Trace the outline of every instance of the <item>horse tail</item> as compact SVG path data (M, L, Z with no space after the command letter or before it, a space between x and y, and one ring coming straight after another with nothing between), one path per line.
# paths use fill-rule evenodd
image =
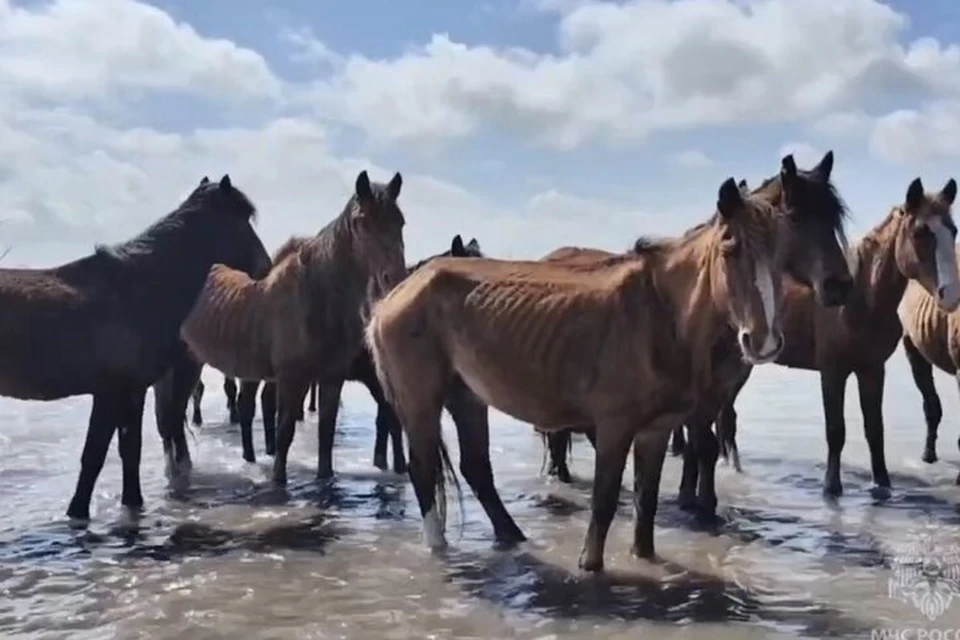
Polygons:
M439 504L441 520L445 529L446 517L446 495L445 488L446 484L445 475L453 485L457 498L460 518L459 535L462 538L465 523L465 513L462 490L448 451L441 434L438 441L438 448L442 465L441 472L437 474L436 495L435 499Z

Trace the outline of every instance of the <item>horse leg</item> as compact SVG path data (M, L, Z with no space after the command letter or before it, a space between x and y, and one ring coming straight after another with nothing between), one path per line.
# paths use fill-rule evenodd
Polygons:
M594 480L591 503L591 517L584 543L579 559L579 565L582 570L593 572L602 571L604 564L604 548L609 529L618 507L618 499L621 488L623 472L636 429L632 416L617 416L603 422L599 421L596 426L596 448Z
M727 462L732 464L737 473L743 473L736 441L737 421L737 414L733 402L727 402L721 408L716 418L716 434L721 454Z
M684 425L681 424L674 428L672 435L672 441L671 452L674 457L682 456L683 454L686 442L685 443Z
M256 397L259 381L251 381L241 380L239 391L236 398L236 409L240 425L242 451L243 459L251 464L256 462L255 450L253 442L252 425L256 411Z
M201 403L205 388L202 380L198 380L191 395L192 397L193 410L192 421L195 426L201 426L203 422L201 408Z
M821 388L825 419L826 437L828 448L827 466L825 474L823 491L825 496L836 497L842 495L842 483L840 477L840 465L841 455L845 442L845 428L844 407L845 389L848 373L829 370L821 371Z
M460 451L460 471L482 506L493 526L496 539L500 542L509 544L524 542L526 538L506 509L495 487L489 451L489 432L488 409L463 382L456 381L447 395L445 404L456 426Z
M185 433L186 411L189 398L199 379L203 365L194 359L183 346L178 352L170 369L154 386L156 423L163 445L165 456L165 475L174 489L186 489L192 464Z
M144 506L140 480L140 466L142 450L142 432L143 414L146 392L145 388L132 391L124 398L122 420L119 424L118 437L118 448L122 464L122 492L121 503L124 509L123 514L125 526L132 526L137 520Z
M305 422L305 416L303 406L306 399L309 388L313 383L309 383L307 387L304 389L299 401L295 408L295 420L298 422Z
M933 367L919 351L908 336L904 334L902 342L915 385L922 395L922 407L925 419L927 431L926 441L922 459L926 463L932 464L937 461L936 444L938 428L943 416L942 406L936 388L933 376Z
M93 398L93 402L84 446L81 457L81 468L75 491L66 513L72 526L86 526L90 518L89 510L92 493L97 479L104 463L114 431L120 417L117 405L117 398L115 394L96 394Z
M294 436L296 424L297 405L299 401L301 409L304 394L309 383L309 377L293 372L284 372L276 377L276 383L279 413L277 436L277 447L273 469L273 482L278 485L287 485L287 465L288 453Z
M386 398L381 385L372 366L364 369L360 380L367 388L372 397L377 404L376 429L376 436L373 462L376 467L382 470L387 470L387 442L389 437L392 443L393 455L393 470L397 473L406 473L407 464L404 451L402 426L394 410Z
M263 426L264 430L265 449L267 456L274 456L276 451L276 438L277 404L278 400L276 383L272 381L265 381L260 395Z
M675 438L678 429L671 430L653 425L657 428L650 429L649 435L635 437L633 444L634 474L634 496L635 517L634 540L631 552L638 558L649 559L654 556L654 523L658 502L660 480L668 446L671 435ZM681 421L682 416L677 416L674 420ZM665 425L667 417L660 420Z
M572 480L567 461L567 453L572 441L572 429L562 429L558 431L547 432L546 434L549 456L548 476L556 476L559 481L563 483L570 483Z
M324 383L322 388L318 389L318 423L317 427L318 439L318 454L317 479L324 479L331 478L333 474L332 454L334 442L336 423L344 380L338 382ZM300 406L302 407L303 398L301 395Z
M318 383L315 381L310 384L309 390L309 396L308 411L312 413L317 413L317 405Z
M688 430L689 439L685 445L682 453L683 459L680 488L678 494L678 503L681 510L691 511L696 509L696 490L699 479L699 461L697 449L698 438L692 427Z
M861 408L864 424L864 431L870 453L874 486L871 491L872 495L878 499L884 499L889 497L891 484L885 460L884 441L884 427L882 409L885 373L883 365L859 370L856 373Z
M230 424L237 424L240 420L237 404L237 398L238 392L236 380L232 377L224 376L223 388L226 398Z

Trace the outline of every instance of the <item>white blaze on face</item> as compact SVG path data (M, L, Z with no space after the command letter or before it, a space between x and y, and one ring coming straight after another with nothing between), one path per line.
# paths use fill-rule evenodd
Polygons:
M436 504L435 503L423 518L423 527L425 542L432 549L441 549L447 546L444 531L444 526L438 512Z
M772 273L767 262L757 262L755 266L755 282L764 310L767 328L766 338L758 355L771 354L777 347L777 342L774 336L774 330L776 315L776 308L775 291Z
M936 240L935 259L938 293L940 302L950 306L955 305L960 298L960 280L958 280L958 268L954 240L950 231L938 218L933 218L926 221L926 225L934 235Z

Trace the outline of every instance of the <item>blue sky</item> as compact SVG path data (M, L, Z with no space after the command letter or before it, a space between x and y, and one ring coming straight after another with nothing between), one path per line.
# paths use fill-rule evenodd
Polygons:
M289 234L311 231L338 209L350 177L361 165L406 175L412 248L422 253L459 230L508 255L536 255L555 246L574 243L619 248L640 232L677 232L710 214L719 184L729 175L756 181L777 171L781 154L795 148L800 165L813 163L829 148L837 153L835 180L852 209L856 236L880 220L918 174L932 190L954 175L960 150L960 117L950 116L960 93L960 5L954 2L876 3L871 0L739 1L566 2L555 0L352 2L285 0L266 4L249 0L157 0L150 7L132 0L65 0L34 2L0 0L0 9L18 17L0 25L0 81L15 88L4 125L17 134L19 161L0 159L0 193L14 208L6 228L20 255L41 260L45 250L129 234L170 206L197 173L236 171L272 209L265 217L265 237L276 244ZM271 137L279 120L310 128L309 143L292 133L281 142ZM116 34L114 40L89 40L93 32ZM131 202L149 203L142 212L128 213ZM130 146L135 137L158 148Z

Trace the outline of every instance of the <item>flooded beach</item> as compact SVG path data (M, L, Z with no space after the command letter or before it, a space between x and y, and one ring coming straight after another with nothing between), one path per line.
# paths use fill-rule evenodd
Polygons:
M114 445L93 500L91 528L85 532L70 531L63 513L75 482L89 400L84 397L45 404L0 400L0 629L7 638L531 638L633 637L645 630L664 638L781 638L870 637L877 629L960 628L960 604L951 600L960 570L956 432L957 397L951 380L937 376L945 411L938 464L920 462L924 431L919 398L900 350L889 361L885 407L887 452L894 485L893 498L881 503L869 497L870 479L855 384L847 392L848 437L844 457L845 495L834 505L821 496L825 448L817 376L776 367L758 368L738 401L743 476L721 463L718 478L720 524L706 528L676 506L680 460L667 458L656 526L659 563L640 562L629 554L633 513L628 478L608 545L607 573L591 577L576 568L587 521L593 456L588 443L577 438L571 459L575 482L567 487L541 473L544 448L530 427L493 414L492 454L499 491L530 541L512 550L496 549L488 521L463 481L463 503L448 486L448 552L432 555L423 545L415 497L407 479L372 467L374 405L360 385L346 385L335 450L336 480L326 484L314 481L316 451L315 414L297 428L286 490L271 488L259 421L255 425L258 464L245 464L240 457L238 427L228 425L219 372L205 369L204 426L193 430L194 483L183 496L168 492L149 394L145 418L143 476L147 509L137 536L119 531L120 466ZM909 555L916 548L934 568L934 590L947 598L932 621L894 582L918 586ZM456 438L445 416L445 435L456 462Z

